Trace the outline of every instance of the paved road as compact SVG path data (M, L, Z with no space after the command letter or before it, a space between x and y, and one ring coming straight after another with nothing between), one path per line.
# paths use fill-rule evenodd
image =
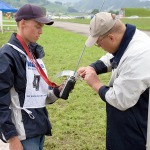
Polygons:
M55 21L53 25L54 27L63 28L63 29L71 31L77 33L87 36L89 35L89 25L76 23L64 22Z
M62 28L66 30L67 30L77 33L81 34L85 36L88 36L89 34L89 25L76 23L64 22L55 21L53 26L55 27ZM150 36L150 32L148 31L144 31L144 32Z

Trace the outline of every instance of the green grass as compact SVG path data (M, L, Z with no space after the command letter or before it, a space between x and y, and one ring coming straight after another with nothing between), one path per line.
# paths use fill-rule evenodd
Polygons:
M55 103L53 105L47 106L50 116L53 127L53 137L46 137L45 148L47 150L80 150L105 149L105 104L100 99L97 94L88 87L84 81L78 80L76 85L68 100L59 100ZM52 27L48 30L48 26L44 31L47 35L43 34L39 42L44 45L46 56L44 59L45 64L46 64L50 79L60 84L64 78L55 78L54 76L59 72L65 70L74 70L78 59L80 55L84 45L86 38L78 34L72 33L68 31L64 31L60 29L56 29ZM80 66L86 66L95 60L97 60L104 52L100 50L96 47L92 48L87 48L83 57ZM105 76L103 75L104 82L107 82ZM108 74L107 77L108 80Z
M150 18L136 18L132 19L126 18L122 18L124 19L120 19L125 23L127 23L135 25L138 29L143 30L148 30L149 32L150 28L150 25L149 27L150 22Z
M142 8L125 8L125 16L127 17L137 15L135 16L144 17L150 17L150 9Z

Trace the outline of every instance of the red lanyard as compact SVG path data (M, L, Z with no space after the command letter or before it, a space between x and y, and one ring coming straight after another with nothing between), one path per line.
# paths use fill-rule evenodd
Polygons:
M49 80L47 76L37 61L31 54L29 51L28 47L27 46L21 37L21 35L20 37L17 33L16 39L17 38L23 47L29 58L34 65L41 76L49 86L53 87L57 87L59 86Z

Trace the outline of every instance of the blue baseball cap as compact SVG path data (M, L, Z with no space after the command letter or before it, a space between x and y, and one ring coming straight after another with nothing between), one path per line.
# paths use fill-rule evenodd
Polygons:
M17 12L16 11L15 18L16 22L18 22L22 20L22 19L27 20L33 19L34 20L40 23L42 23L48 25L52 25L54 22L55 21L51 19L46 17L46 15L41 7L34 5L28 4L23 5Z

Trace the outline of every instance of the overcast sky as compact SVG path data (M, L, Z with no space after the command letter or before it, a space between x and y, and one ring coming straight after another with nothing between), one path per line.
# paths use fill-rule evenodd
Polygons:
M53 2L57 1L65 3L66 2L77 2L81 0L49 0L49 1Z

